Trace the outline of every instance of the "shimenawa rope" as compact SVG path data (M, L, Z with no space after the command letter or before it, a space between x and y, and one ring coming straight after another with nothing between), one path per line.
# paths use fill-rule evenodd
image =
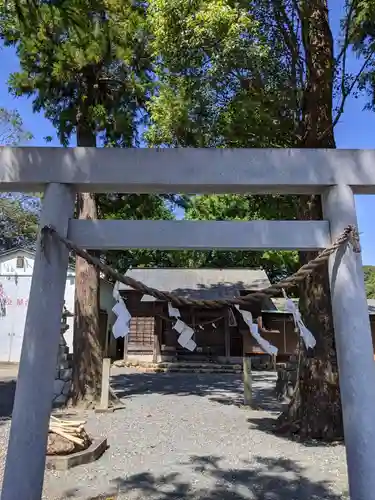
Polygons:
M258 301L263 298L278 295L281 290L291 288L303 281L306 277L314 272L319 267L323 265L334 252L342 246L350 242L354 252L360 252L358 230L351 225L346 227L333 244L320 252L317 257L301 267L297 272L281 281L266 288L241 297L211 300L193 299L179 296L173 293L160 291L130 277L122 274L102 262L99 258L95 257L85 250L81 249L72 241L67 238L63 237L51 226L43 226L41 233L41 242L42 248L46 249L46 241L48 236L55 237L77 256L82 258L101 271L107 276L126 285L143 294L152 296L158 300L171 302L174 306L193 306L213 309L225 306L240 305L245 306L254 301Z

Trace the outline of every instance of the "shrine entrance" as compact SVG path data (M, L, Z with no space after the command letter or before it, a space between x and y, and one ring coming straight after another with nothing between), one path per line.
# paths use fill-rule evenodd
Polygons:
M328 257L335 336L341 383L341 394L350 489L352 500L369 499L375 490L375 375L370 326L364 286L361 256L355 243L357 224L354 197L356 193L375 194L375 151L253 149L226 150L220 149L180 149L0 148L0 184L3 191L45 191L40 223L41 233L38 243L27 315L2 494L2 500L40 500L42 492L46 444L51 406L51 398L69 253L72 248L79 256L80 249L105 250L134 248L252 250L273 249L314 251L328 248L332 249ZM75 192L92 192L161 193L236 193L321 194L325 221L151 221L73 220ZM137 284L141 292L155 295L177 307L184 305L176 297ZM242 305L237 298L235 304Z

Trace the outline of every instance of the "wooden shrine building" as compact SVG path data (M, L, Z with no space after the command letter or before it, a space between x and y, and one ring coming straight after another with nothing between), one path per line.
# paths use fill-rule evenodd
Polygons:
M126 301L129 312L132 316L129 334L127 340L117 339L115 358L124 358L128 360L149 361L195 360L200 361L211 359L222 362L239 362L244 351L254 354L262 354L261 349L251 336L247 326L236 309L230 306L219 309L210 309L194 307L180 307L181 319L195 330L194 339L197 345L195 351L191 352L181 347L177 341L178 334L172 327L174 322L168 315L168 303L158 301L150 296L144 296L124 285L120 285L120 293ZM261 289L271 285L264 270L254 269L198 269L138 268L129 270L126 275L160 290L195 299L218 299L238 297ZM278 347L281 356L294 351L298 340L291 315L284 317L275 316L270 312L262 314L265 328L279 330L280 334L267 334L263 335L269 342ZM265 299L261 304L262 311L272 311L276 308L270 299Z
M173 361L211 361L239 363L244 353L256 356L265 354L250 334L247 326L234 307L224 307L220 309L210 309L194 307L180 307L181 319L195 330L194 339L197 345L195 351L191 352L181 347L177 341L178 334L172 327L174 322L168 315L168 305L164 302L158 301L150 296L143 296L138 292L121 283L120 291L132 316L128 339L111 339L111 356L115 359L144 362ZM256 269L226 269L136 268L127 271L126 275L162 291L196 299L213 299L238 297L269 286L270 282L264 270ZM297 351L298 339L292 315L285 311L285 298L264 299L261 304L263 325L269 332L261 335L278 349L277 361L285 361ZM373 341L375 346L375 301L368 301Z

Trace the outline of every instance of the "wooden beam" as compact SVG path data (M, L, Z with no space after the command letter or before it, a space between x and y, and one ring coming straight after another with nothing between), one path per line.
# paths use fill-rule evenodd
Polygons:
M224 250L260 250L269 249L292 250L317 250L325 247L330 244L329 224L325 221L252 221L248 222L234 221L153 221L144 220L140 221L108 220L93 221L87 220L71 220L69 226L69 238L82 248L97 250L142 249L160 249L164 250L183 249L209 250L213 248Z
M166 148L158 149L106 148L15 148L1 147L0 152L0 189L4 191L40 191L50 182L73 184L76 190L85 192L170 193L278 193L283 194L322 193L326 187L336 184L346 184L351 186L355 193L375 194L375 150L313 149L216 149Z

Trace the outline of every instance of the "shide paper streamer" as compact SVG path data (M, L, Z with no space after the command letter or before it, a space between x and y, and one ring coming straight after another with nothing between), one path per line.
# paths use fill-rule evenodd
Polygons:
M297 306L287 295L284 289L282 291L285 299L286 299L285 311L291 313L293 316L295 325L298 329L306 347L305 349L314 348L316 344L316 339L310 331L305 325L302 320L301 315Z
M116 314L117 318L112 328L113 335L116 339L120 337L124 337L129 334L131 316L119 292L119 284L117 281L113 290L113 297L117 302L111 310Z
M190 351L194 351L197 346L195 342L192 338L194 334L194 330L183 322L180 318L181 316L179 309L173 307L171 303L168 303L168 312L170 317L174 317L176 319L176 323L172 327L180 334L177 340L180 345Z
M271 344L259 334L259 329L257 324L253 322L252 314L248 311L241 310L237 304L236 307L241 314L245 322L249 327L250 332L253 337L262 348L267 353L272 356L276 356L278 352L278 348Z

